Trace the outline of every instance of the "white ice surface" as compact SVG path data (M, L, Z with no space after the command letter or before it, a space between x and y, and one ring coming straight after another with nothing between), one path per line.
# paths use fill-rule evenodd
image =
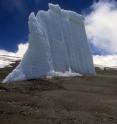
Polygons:
M69 77L82 76L81 74L69 71L65 71L67 72L62 73L64 72L55 72L48 74L46 78L60 77Z
M89 75L95 75L95 71L92 59L91 53L87 39L84 26L83 17L80 15L74 12L61 9L58 5L49 4L49 10L47 11L39 11L36 16L32 12L29 17L29 23L28 21L30 34L29 35L29 45L28 49L21 62L15 70L9 74L3 82L8 82L16 80L20 80L33 79L41 77L45 77L49 75L50 74L60 75L65 73L70 76L70 74L72 75L73 73ZM65 72L69 72L70 71L68 70L71 70L69 74ZM55 72L59 72L60 73L55 73Z

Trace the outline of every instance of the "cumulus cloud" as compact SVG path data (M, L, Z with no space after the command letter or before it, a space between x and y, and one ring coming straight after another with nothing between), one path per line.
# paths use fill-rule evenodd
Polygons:
M109 2L110 1L106 2L100 1L98 3L94 3L92 6L92 10L90 14L86 16L86 22L85 20L86 25L86 29L88 38L90 42L91 43L96 47L102 51L102 53L109 54L117 54L117 2L113 1Z
M15 54L15 56L19 57L23 57L23 56L25 53L28 47L28 43L22 44L24 43L20 43L18 46L18 50Z
M97 65L102 65L107 67L108 66L117 66L117 2L115 1L102 1L100 0L99 2L95 2L91 7L92 11L85 17L85 23L87 35L90 43L99 51L101 55L95 55L93 56L94 64Z
M94 55L93 58L94 64L97 65L103 66L106 67L116 67L117 69L117 55L105 55L107 56L101 55L102 56L98 55Z
M0 52L0 56L3 56L1 55L5 56L4 55L7 56L19 57L19 58L23 56L26 51L28 47L28 43L23 43L25 44L21 43L18 45L18 50L15 52L11 52L4 50L1 49Z
M28 47L28 43L22 44L24 43L20 43L18 46L18 50L15 52L11 52L4 50L1 49L0 52L0 68L2 68L12 63L17 60L20 60L22 58L26 51Z

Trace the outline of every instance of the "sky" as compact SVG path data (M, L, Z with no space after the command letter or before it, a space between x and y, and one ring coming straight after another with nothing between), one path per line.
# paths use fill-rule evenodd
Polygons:
M7 49L5 50L15 51L17 48L17 44L21 43L19 42L24 42L28 41L28 21L29 14L33 11L33 12L37 13L37 11L42 9L43 10L47 10L48 8L48 4L49 2L57 4L59 4L62 8L75 11L81 13L82 13L82 11L87 9L91 6L92 2L92 0L1 0L0 3L0 49Z
M107 66L117 66L117 34L116 36L117 28L117 0L3 0L5 1L0 1L0 55L6 55L17 56L22 57L26 50L28 46L28 36L29 32L28 27L28 19L29 15L33 10L36 14L38 10L47 10L48 8L48 3L60 4L61 8L74 11L83 15L84 17L84 21L87 35L91 48L93 55L94 64L97 64ZM0 63L4 63L1 59Z

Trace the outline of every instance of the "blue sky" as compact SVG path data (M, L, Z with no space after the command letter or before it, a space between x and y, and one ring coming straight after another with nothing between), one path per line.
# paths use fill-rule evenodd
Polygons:
M33 11L36 13L39 10L44 9L42 10L47 10L48 8L48 4L49 2L59 4L62 8L75 11L79 13L88 12L88 11L94 0L3 0L1 1L0 2L0 49L3 49L11 51L16 51L17 47L17 43L18 44L21 42L26 42L28 39L28 22L27 24L29 14Z

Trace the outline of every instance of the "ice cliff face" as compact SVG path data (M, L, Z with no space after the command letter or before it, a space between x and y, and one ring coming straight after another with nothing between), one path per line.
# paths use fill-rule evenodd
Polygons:
M9 74L3 82L8 82L18 80L22 80L31 79L48 76L48 75L52 75L56 72L60 72L65 73L66 71L69 72L78 73L86 75L93 75L95 74L95 70L94 68L91 54L87 40L82 16L74 12L61 9L58 5L49 4L49 10L47 11L39 11L36 16L32 12L31 15L30 13L28 25L29 23L29 29L30 33L29 36L29 47L21 62L12 73Z

